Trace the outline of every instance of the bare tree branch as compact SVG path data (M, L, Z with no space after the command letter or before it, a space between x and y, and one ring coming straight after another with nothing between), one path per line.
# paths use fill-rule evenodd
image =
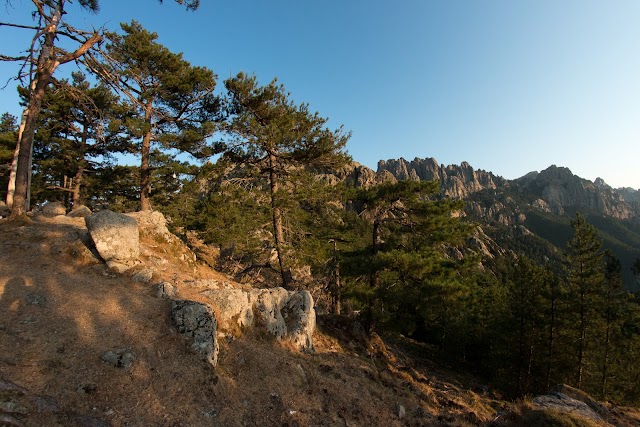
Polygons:
M41 31L45 28L34 26L32 26L17 24L2 22L0 22L0 27L4 26L17 28L28 29L39 31Z

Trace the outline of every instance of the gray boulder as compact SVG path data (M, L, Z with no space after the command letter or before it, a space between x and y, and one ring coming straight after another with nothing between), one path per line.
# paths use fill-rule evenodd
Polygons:
M134 219L126 215L117 213L108 210L104 210L85 217L85 222L90 236L93 241L98 252L102 258L109 266L121 271L135 264L140 253L139 242L139 233L137 223Z
M534 408L541 410L554 410L560 412L573 414L593 420L597 422L602 422L603 418L586 403L568 396L563 393L557 392L552 392L552 393L535 397L532 401Z
M282 315L287 326L287 333L288 337L300 350L313 351L313 342L312 338L316 323L316 319L313 299L309 291L304 290L291 294L282 311Z
M216 336L217 322L212 309L204 304L193 301L185 300L172 300L171 318L174 325L179 333L188 338L191 342L191 349L196 353L200 355L210 364L214 367L217 365L219 346Z
M234 333L240 328L254 327L263 328L279 340L285 339L291 341L298 349L306 351L313 351L312 337L316 326L316 317L313 299L309 291L288 291L280 287L271 289L255 289L248 291L240 289L206 289L200 292L208 298L208 305L214 309L217 316L218 326L222 331Z
M255 291L253 295L255 302L253 306L254 313L258 324L265 327L269 333L273 335L278 339L284 338L287 333L287 326L282 315L282 310L289 298L289 292L283 288L276 288L272 289L263 289Z
M88 207L83 205L80 205L75 207L66 215L69 217L79 218L80 217L84 218L92 214L92 212Z
M231 329L237 326L241 328L246 328L253 325L254 321L253 306L251 295L247 292L240 289L219 289L217 290L206 290L201 293L208 297L218 316L220 323L224 323L223 327L227 329Z
M42 208L42 214L48 217L52 217L60 215L66 215L66 208L62 203L58 202L47 202Z
M137 222L140 229L150 234L158 236L169 242L176 240L176 237L167 229L167 220L161 212L157 211L141 211L137 212L127 213L126 215L132 218Z

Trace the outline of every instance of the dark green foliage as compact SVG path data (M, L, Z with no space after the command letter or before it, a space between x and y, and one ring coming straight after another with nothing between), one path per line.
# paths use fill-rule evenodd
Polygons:
M13 116L8 113L4 113L0 118L0 195L2 195L0 200L4 201L7 187L9 173L17 140L17 136L18 126L16 117Z
M437 197L437 182L421 182L403 181L396 184L384 184L361 191L356 200L363 208L361 216L369 220L369 240L367 247L354 250L350 258L366 267L367 271L350 270L347 278L365 310L365 322L370 325L381 322L408 334L429 339L444 346L453 345L465 332L458 328L461 315L472 294L468 279L472 274L471 264L465 259L458 260L447 254L447 249L461 243L470 231L470 227L453 214L462 207L462 203ZM362 274L366 274L370 277L366 281Z
M243 164L248 177L264 179L268 183L273 231L273 238L283 285L287 287L291 279L289 275L293 264L290 260L291 241L285 234L285 221L287 217L287 199L291 196L295 197L297 187L296 176L302 176L299 169L341 166L349 159L344 150L348 136L342 128L332 131L325 127L327 120L310 111L308 104L295 105L282 85L278 85L276 80L265 86L259 86L256 77L240 73L235 77L225 81L225 85L230 94L229 107L230 118L227 129L228 139L217 143L217 150L234 163Z
M599 300L599 292L603 279L601 246L602 242L598 237L596 228L587 223L585 218L578 213L571 223L574 234L567 247L567 279L572 301L574 305L573 314L577 326L575 338L576 346L576 382L577 388L582 388L582 382L589 373L587 367L590 363L590 352L594 346L595 322Z
M128 100L133 112L125 123L128 134L139 141L138 151L141 155L140 182L140 201L142 210L151 209L150 199L154 168L151 163L158 164L159 159L150 159L156 148L188 153L197 158L205 158L213 154L206 140L216 129L216 121L220 119L220 99L213 93L216 84L214 72L206 68L193 66L182 58L182 54L176 54L157 42L157 34L146 31L138 22L133 21L129 24L121 24L124 35L108 33L109 43L100 61L93 61L90 66L98 72L103 80L123 94Z

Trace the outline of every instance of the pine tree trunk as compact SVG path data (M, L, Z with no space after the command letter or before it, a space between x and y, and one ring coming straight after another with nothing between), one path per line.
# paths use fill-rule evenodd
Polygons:
M30 86L30 92L23 132L19 140L18 161L16 171L15 192L13 196L12 211L10 218L14 219L26 214L29 208L30 200L30 188L33 145L37 121L45 94L46 89L51 81L53 74L61 62L56 57L56 53L54 48L58 26L63 15L64 1L59 1L44 31L44 42L38 57L35 76Z
M273 153L269 153L269 172L270 190L272 213L272 217L274 233L275 246L276 250L282 279L283 287L288 288L291 280L284 267L285 263L283 249L284 239L281 208L278 206L277 199L277 194L279 190L279 186L278 177L275 171L276 159L275 155Z
M8 208L12 208L14 199L16 179L18 161L19 155L20 143L24 130L26 123L28 107L24 109L21 119L21 122L19 127L17 140L13 155L8 184L6 200L6 204ZM34 88L32 83L32 85L32 91Z
M556 305L556 300L554 291L552 291L551 304L551 318L549 326L549 332L547 352L547 366L545 382L545 389L549 389L550 385L551 369L553 352L554 334L555 327Z
M29 196L29 187L31 171L31 159L37 119L41 108L45 93L46 88L50 81L55 67L44 67L37 75L37 83L35 88L31 93L28 105L24 129L20 143L16 173L15 190L13 200L11 218L15 219L25 214L28 210Z
M376 218L373 223L372 238L372 256L375 257L379 251L380 239L380 221ZM372 289L376 289L378 285L379 277L379 272L376 270L371 273L370 279L370 285Z
M601 386L602 396L603 400L606 397L607 381L609 361L610 331L610 323L608 318L608 321L606 331L605 346L604 351L603 370L602 368Z
M84 172L86 165L85 153L86 149L86 143L88 136L88 128L89 126L86 120L83 123L83 132L81 137L80 146L80 150L79 160L76 173L74 177L73 198L73 208L76 208L82 204L81 191L81 187L83 182L84 176Z
M141 152L140 186L141 186L140 200L141 204L141 211L147 211L152 209L150 200L151 186L150 155L152 134L153 130L151 125L152 113L152 101L148 101L146 105L145 114L145 123L149 126L149 130L145 134L143 138Z
M585 291L581 289L580 302L580 321L579 325L580 329L580 333L578 353L578 366L576 386L580 390L582 386L584 363L584 358L586 338L586 328L585 305Z
M337 243L334 239L333 243L334 245L334 285L333 283L334 288L332 294L333 309L333 313L339 315L341 314L341 283L339 263L338 259L337 250Z

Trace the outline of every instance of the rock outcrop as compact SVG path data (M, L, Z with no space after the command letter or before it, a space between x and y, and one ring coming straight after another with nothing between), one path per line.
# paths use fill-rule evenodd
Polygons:
M542 210L560 215L564 214L567 208L577 209L584 212L592 212L620 219L627 219L635 216L634 211L621 194L614 190L600 179L593 182L576 176L567 168L554 165L538 173L531 173L514 181L520 191L538 199L534 203Z
M534 408L542 410L551 410L580 416L591 420L598 423L608 421L611 415L606 406L600 403L584 392L564 384L555 387L553 391L548 394L535 397L532 401Z
M195 301L185 300L173 300L171 310L171 319L177 331L191 341L191 349L214 367L217 365L219 346L216 336L217 326L217 321L214 313L212 309L206 305Z
M378 175L388 172L398 180L417 180L429 181L436 180L440 182L440 189L442 194L454 198L463 198L478 191L505 187L509 182L505 179L482 170L474 170L467 162L463 162L459 165L451 165L447 166L441 165L433 158L417 159L410 161L401 158L378 162Z
M121 272L135 265L137 259L140 253L139 242L139 235L138 226L136 220L126 215L113 212L108 210L104 210L86 217L85 220L88 232L99 254L109 267Z
M313 351L313 333L315 329L316 321L313 299L309 291L288 291L281 287L268 289L254 289L248 290L228 288L224 289L216 289L214 285L200 292L201 295L206 296L208 305L213 309L219 321L219 327L221 331L233 333L239 329L254 327L263 328L279 340L290 340L299 350L308 351Z

